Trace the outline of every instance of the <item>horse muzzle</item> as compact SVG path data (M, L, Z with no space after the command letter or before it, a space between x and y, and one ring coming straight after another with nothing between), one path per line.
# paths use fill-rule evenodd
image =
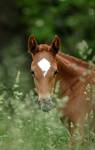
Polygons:
M51 101L53 100L47 99L40 99L38 102L40 109L45 112L49 112L54 106L53 102Z

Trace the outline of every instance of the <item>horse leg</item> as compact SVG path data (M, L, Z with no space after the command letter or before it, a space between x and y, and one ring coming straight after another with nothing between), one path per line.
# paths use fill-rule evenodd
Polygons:
M95 116L92 120L91 127L92 131L95 133Z
M86 144L85 142L85 134L84 127L84 123L82 122L72 123L74 122L69 121L69 129L71 136L71 144L72 150L76 150L79 149L84 150L88 150L87 142Z
M70 136L71 146L71 150L77 150L79 146L80 146L83 141L82 142L84 134L83 127L81 126L77 123L76 124L70 121L68 121L70 120L66 118L68 117L61 116L60 119L63 124L65 124L66 128L69 130L71 137ZM83 149L86 150L88 149Z
M82 117L81 121L77 121L77 122L70 121L69 117L68 116L64 116L66 115L62 112L62 109L60 109L59 113L60 111L60 119L63 124L65 124L65 125L69 131L71 136L70 138L72 150L76 150L80 148L77 147L82 147L81 150L87 150L87 148L85 144L83 143L85 143L84 140L84 121L82 120L84 120Z
M92 116L93 118L92 121L93 119L92 123L92 127L95 134L95 105L94 103L93 110L93 116ZM95 101L95 100L94 99L94 101Z

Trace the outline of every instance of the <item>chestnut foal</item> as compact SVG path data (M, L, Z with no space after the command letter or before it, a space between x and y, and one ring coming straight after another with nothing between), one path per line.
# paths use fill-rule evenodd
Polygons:
M68 120L68 125L71 136L71 139L73 147L72 149L76 149L76 144L78 140L78 138L81 139L83 138L84 130L85 123L89 117L89 114L94 113L95 113L95 92L93 86L94 88L95 82L95 71L93 68L91 69L89 64L88 63L81 60L72 56L67 55L60 52L60 38L56 35L54 39L51 44L52 45L42 44L38 45L36 40L34 36L33 36L29 38L28 43L28 51L31 55L32 57L32 61L31 68L32 72L38 97L38 102L40 106L40 108L44 111L48 111L52 109L53 101L52 102L52 97L57 80L60 84L59 88L60 94L60 99L65 96L68 96L68 100L66 104L62 107L58 109L61 115L60 117L62 121L65 118L69 119Z

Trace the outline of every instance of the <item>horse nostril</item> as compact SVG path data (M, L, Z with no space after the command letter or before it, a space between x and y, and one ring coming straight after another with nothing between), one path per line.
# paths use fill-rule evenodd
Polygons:
M53 107L53 104L51 100L47 100L43 99L39 101L38 102L38 103L40 107L40 109L46 112L50 111Z

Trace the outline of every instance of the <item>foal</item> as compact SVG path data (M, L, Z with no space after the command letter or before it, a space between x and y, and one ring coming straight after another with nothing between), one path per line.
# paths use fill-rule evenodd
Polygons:
M78 133L82 139L83 136L85 123L88 118L90 113L95 113L95 96L94 92L95 92L93 88L95 84L95 71L93 68L91 69L89 64L79 59L72 56L67 55L60 52L60 40L58 36L55 37L51 44L52 45L42 44L38 45L36 40L33 36L29 38L28 43L28 51L31 55L32 56L32 60L31 69L35 84L36 89L38 96L38 102L40 106L40 108L44 111L48 111L52 109L53 101L52 102L52 97L57 80L60 84L59 88L60 94L60 99L65 96L68 96L68 100L65 106L64 106L58 109L61 115L60 117L62 121L65 118L69 119L68 120L68 125L71 136L71 140L75 149L75 145L77 141Z

